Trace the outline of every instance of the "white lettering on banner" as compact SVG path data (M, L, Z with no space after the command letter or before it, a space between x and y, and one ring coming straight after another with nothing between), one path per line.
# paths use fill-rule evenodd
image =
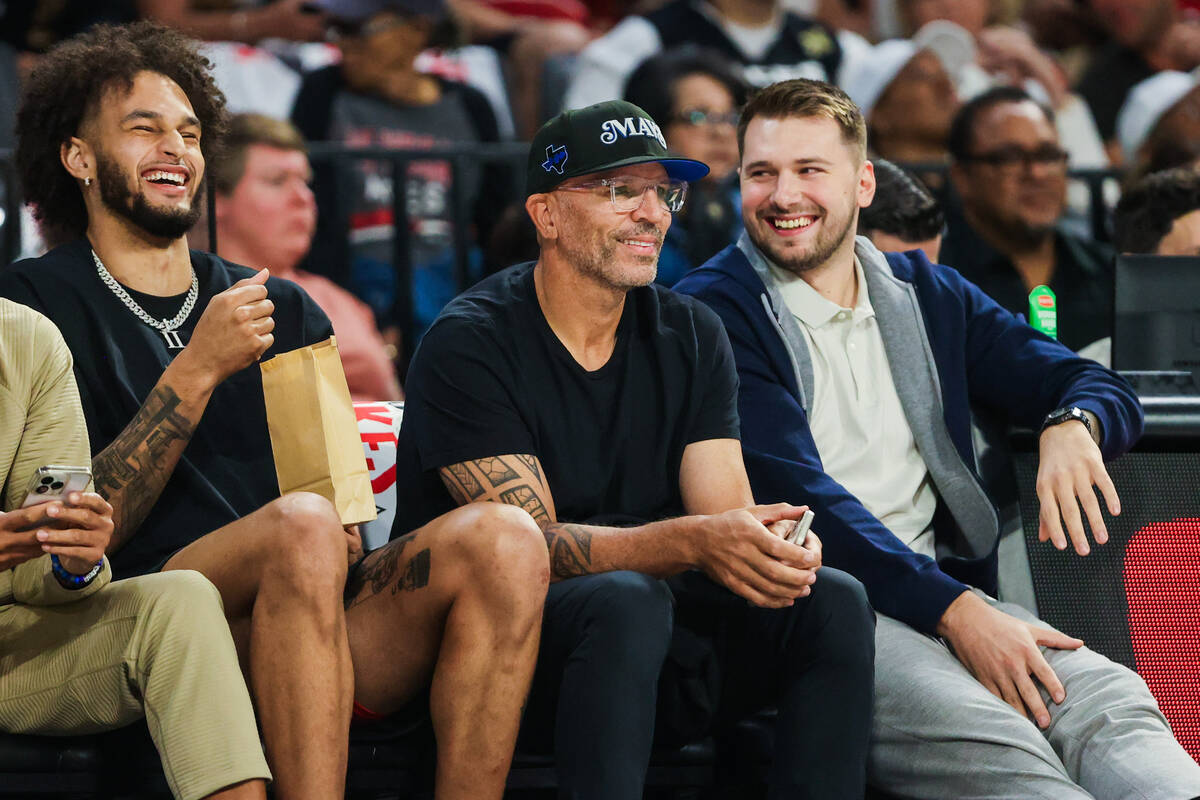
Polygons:
M605 144L613 144L619 138L625 138L631 136L644 136L656 139L662 147L666 148L665 139L658 125L652 120L642 117L627 117L622 120L613 118L602 123L602 133L599 139Z
M390 401L374 403L356 403L354 408L376 505L377 519L363 524L360 529L365 547L371 549L381 547L388 542L396 508L396 446L404 408L403 402Z

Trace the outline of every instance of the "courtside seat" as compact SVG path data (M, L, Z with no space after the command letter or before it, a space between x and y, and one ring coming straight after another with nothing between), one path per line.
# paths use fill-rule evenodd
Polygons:
M58 797L63 798L93 796L99 789L100 753L95 737L57 737L23 736L0 733L0 797Z

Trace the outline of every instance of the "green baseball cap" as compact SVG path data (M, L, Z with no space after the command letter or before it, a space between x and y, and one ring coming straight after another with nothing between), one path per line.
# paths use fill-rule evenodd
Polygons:
M660 128L648 114L636 105L623 101L606 101L582 108L564 111L545 123L534 136L527 166L527 195L548 192L567 179L629 165L648 163L662 163L670 178L691 182L704 177L710 170L703 162L671 157Z

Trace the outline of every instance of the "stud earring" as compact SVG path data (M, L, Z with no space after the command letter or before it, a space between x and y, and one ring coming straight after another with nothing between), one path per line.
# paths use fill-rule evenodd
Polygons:
M84 183L86 188L91 186L92 180L90 177L85 177Z

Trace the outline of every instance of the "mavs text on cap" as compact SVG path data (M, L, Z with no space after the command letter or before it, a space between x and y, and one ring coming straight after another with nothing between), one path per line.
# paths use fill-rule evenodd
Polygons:
M666 148L665 139L659 127L653 120L643 117L626 117L622 120L610 118L601 125L603 132L600 136L600 140L607 145L613 144L617 139L632 136L646 136L656 139L662 147Z
M546 159L540 166L547 172L554 172L562 176L568 157L568 153L565 146L560 146L548 145L545 151Z

